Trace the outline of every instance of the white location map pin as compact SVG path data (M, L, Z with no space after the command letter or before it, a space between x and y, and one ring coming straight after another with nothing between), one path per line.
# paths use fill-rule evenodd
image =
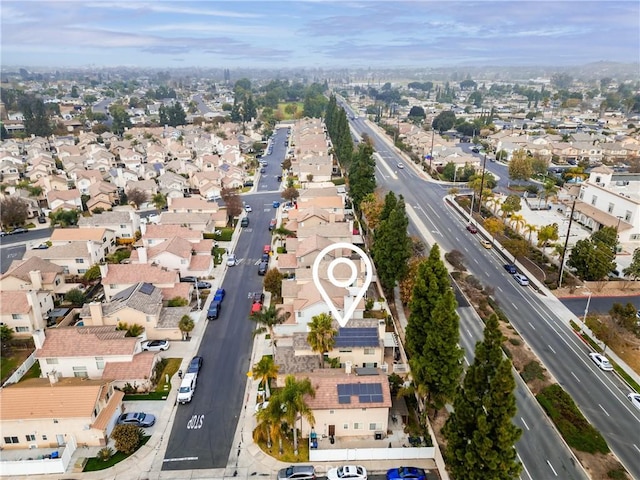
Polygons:
M331 312L341 327L345 326L353 314L358 304L365 294L371 282L373 274L373 269L371 261L364 251L358 247L350 243L344 242L338 242L326 247L319 253L314 262L312 270L312 277L315 285L322 297L329 307ZM322 260L327 253L333 250L341 250L348 249L357 253L365 263L366 270L363 284L352 303L344 312L344 316L341 316L338 310L320 282L319 273L319 267ZM343 257L338 257L331 261L328 267L327 273L329 282L337 287L347 288L353 284L357 277L358 273L358 269L354 261L349 258ZM334 271L337 265L348 265L351 270L351 274L349 278L345 280L339 280L335 278Z

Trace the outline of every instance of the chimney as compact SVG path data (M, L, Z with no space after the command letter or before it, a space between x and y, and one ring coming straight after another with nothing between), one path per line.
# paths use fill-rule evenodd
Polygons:
M148 262L147 250L146 247L139 247L138 249L137 247L138 259L138 263L141 264L147 264Z
M32 286L32 289L37 291L42 290L42 276L40 271L39 270L29 271L29 275Z
M36 349L40 349L42 348L46 338L45 331L43 330L35 330L32 334L32 335Z
M99 302L89 302L89 307L91 322L91 326L100 326L104 325L103 313L102 308L102 304ZM86 324L86 319L85 322Z
M351 374L352 366L352 362L350 361L346 361L345 364L345 373L350 375Z
M108 264L104 263L100 263L99 265L101 280L102 278L103 282L106 277L108 272Z
M57 383L58 381L58 376L56 370L51 370L53 371L47 372L47 376L49 379L51 385L53 385Z
M33 313L32 316L32 329L42 329L45 327L45 323L43 319L42 310L40 303L37 292L33 290L25 292L27 301Z

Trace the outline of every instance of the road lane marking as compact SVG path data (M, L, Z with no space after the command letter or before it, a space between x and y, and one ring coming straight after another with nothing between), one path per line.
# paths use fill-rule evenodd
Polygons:
M533 480L533 477L532 477L518 452L516 452L518 458L520 462L523 467L524 472L526 473L529 479Z
M640 452L640 448L635 444L633 444L633 447L639 452Z
M516 304L512 302L512 306L517 310L518 310L518 308Z
M523 424L527 430L531 430L530 429L527 424L523 417L521 417L521 420Z
M466 252L468 253L469 251L467 247L463 247Z
M575 375L573 371L570 372L571 374L577 381L578 382L580 383L581 382L579 378Z
M466 329L469 336L469 337L473 339L473 336L471 331L467 328L468 329Z
M503 292L503 289L499 286L497 287L500 292Z
M548 347L555 355L556 353L556 352L549 344Z
M533 330L535 331L536 329L532 323L530 322L528 322L528 323Z
M554 475L555 476L557 477L558 476L557 473L551 464L549 460L546 460L547 465L548 464Z
M163 462L169 462L188 461L194 461L198 460L199 457L181 457L179 458L172 458L166 459L168 458L163 459Z
M606 410L605 410L601 404L598 404L598 405L605 414L609 417L610 417L610 416Z
M427 207L428 205L428 207L439 220L441 218L432 206L428 204Z

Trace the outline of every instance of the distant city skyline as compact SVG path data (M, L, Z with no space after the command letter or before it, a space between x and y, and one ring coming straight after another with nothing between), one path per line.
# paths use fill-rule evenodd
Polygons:
M60 68L93 66L97 67L214 68L364 68L498 66L569 66L601 61L631 63L640 61L640 1L551 1L401 2L368 0L348 2L303 1L123 1L25 1L3 0L0 7L2 33L0 49L2 67L19 66Z

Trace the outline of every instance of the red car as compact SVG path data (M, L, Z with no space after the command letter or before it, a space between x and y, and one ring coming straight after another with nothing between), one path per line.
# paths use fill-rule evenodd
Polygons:
M263 251L263 253L265 253L269 254L271 251L271 246L269 245L265 245Z
M478 231L475 225L471 224L468 224L466 228L470 233L475 234L478 232Z
M256 302L252 305L250 314L253 315L257 314L257 313L261 312L262 308L262 304L258 302Z

